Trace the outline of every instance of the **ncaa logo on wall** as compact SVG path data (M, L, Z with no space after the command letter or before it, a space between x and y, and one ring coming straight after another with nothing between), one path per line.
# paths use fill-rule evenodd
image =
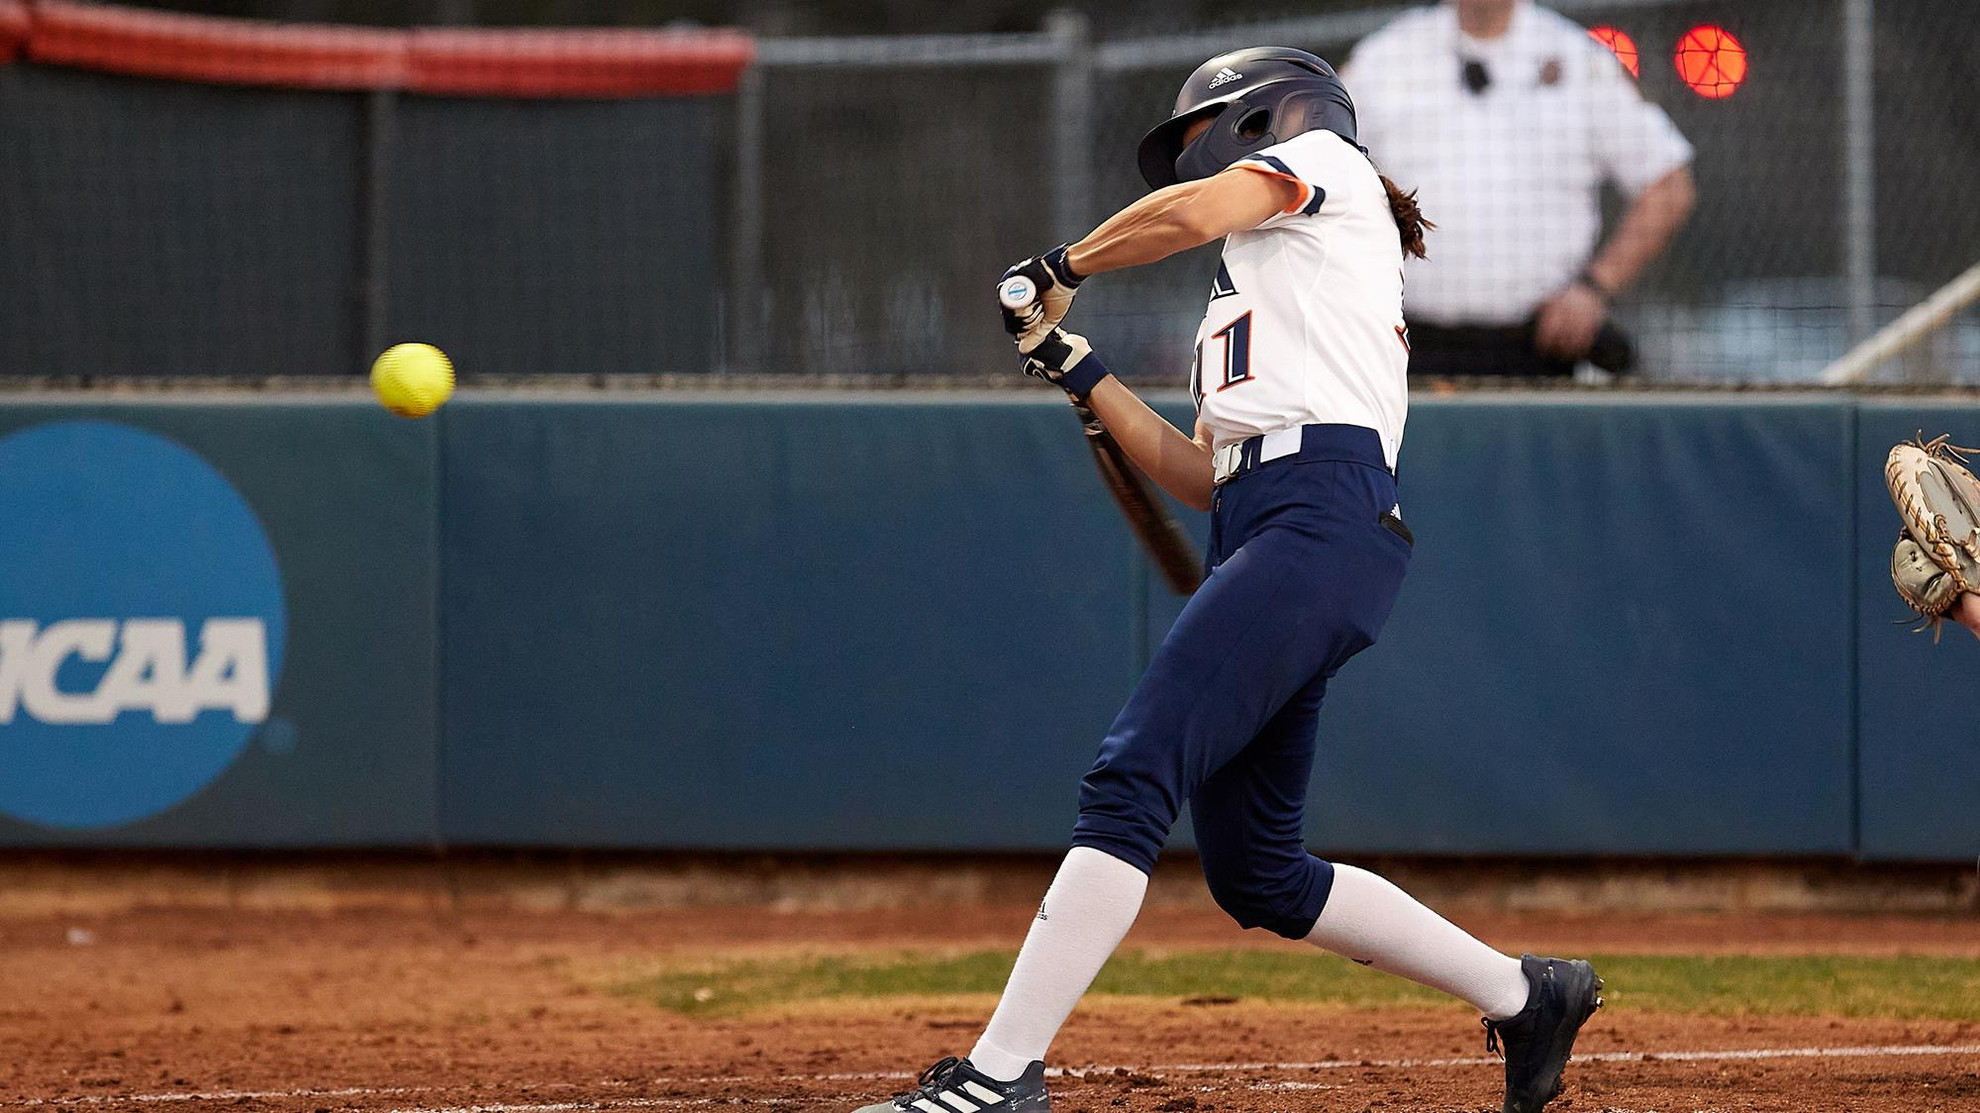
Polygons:
M284 598L275 556L258 518L229 481L197 454L162 436L107 421L69 421L36 425L0 439L0 813L46 826L90 829L127 823L160 813L199 792L234 761L267 715L287 631Z

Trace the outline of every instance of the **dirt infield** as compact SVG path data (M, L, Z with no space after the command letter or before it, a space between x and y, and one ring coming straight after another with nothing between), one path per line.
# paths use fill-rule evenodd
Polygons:
M898 1088L898 1073L967 1048L991 1003L985 998L821 1002L714 1020L683 1017L608 988L629 962L1017 944L1031 916L1028 903L981 907L842 912L725 908L626 913L133 909L92 913L0 915L0 1107L325 1110L542 1110L730 1105L837 1110ZM1335 1006L1102 997L1081 1010L1056 1047L1055 1105L1063 1111L1466 1110L1497 1108L1497 1077L1474 1018L1462 1006L1351 1011ZM1678 1016L1612 1009L1595 1019L1560 1110L1980 1110L1980 1023L1793 1016ZM1653 916L1578 918L1493 911L1460 918L1507 949L1980 956L1980 919L1958 918ZM1126 945L1152 950L1293 946L1256 933L1238 933L1202 903L1153 907Z

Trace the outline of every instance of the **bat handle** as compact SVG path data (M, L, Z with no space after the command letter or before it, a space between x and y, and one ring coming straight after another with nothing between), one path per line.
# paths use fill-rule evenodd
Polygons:
M1000 284L998 292L999 301L1002 306L1014 312L1021 312L1031 307L1037 300L1038 290L1032 279L1023 275L1012 275Z

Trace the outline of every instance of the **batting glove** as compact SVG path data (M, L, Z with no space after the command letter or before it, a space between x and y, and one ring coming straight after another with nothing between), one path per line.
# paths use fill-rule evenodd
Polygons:
M1068 245L1061 245L1041 255L1021 262L1008 269L999 280L999 287L1013 277L1021 276L1030 280L1037 291L1036 299L1026 310L1014 311L1000 305L1006 330L1014 337L1021 353L1029 353L1063 320L1083 279L1073 272L1067 261Z
M1083 402L1093 390L1110 372L1083 336L1067 333L1055 327L1048 330L1024 358L1023 369L1026 374L1049 381L1065 390L1074 400Z

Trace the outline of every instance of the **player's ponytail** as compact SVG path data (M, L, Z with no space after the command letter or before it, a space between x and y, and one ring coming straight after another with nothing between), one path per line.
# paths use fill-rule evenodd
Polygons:
M1416 191L1405 193L1387 176L1378 174L1387 194L1390 210L1397 226L1404 252L1419 259L1426 258L1424 233L1435 228L1435 224L1424 217L1416 201Z

